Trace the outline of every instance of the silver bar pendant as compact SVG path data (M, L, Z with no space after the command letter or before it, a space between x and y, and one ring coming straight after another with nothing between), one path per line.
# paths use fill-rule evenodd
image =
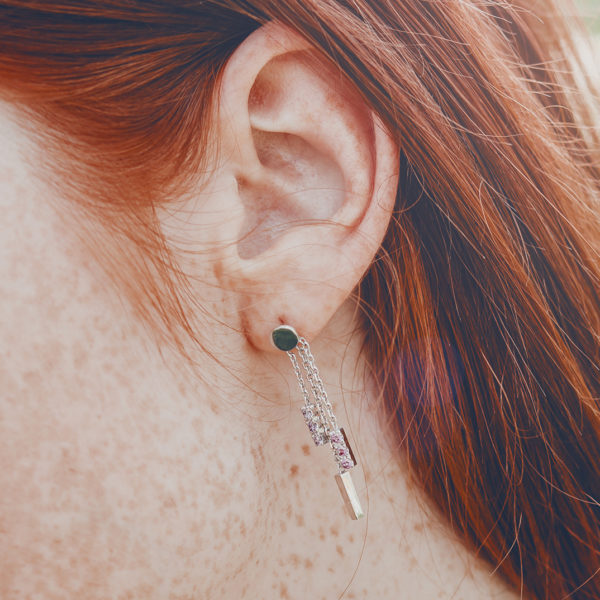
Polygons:
M350 472L345 472L340 474L335 474L336 481L345 505L350 516L353 520L357 520L363 517L364 513L361 506L360 501L353 482Z

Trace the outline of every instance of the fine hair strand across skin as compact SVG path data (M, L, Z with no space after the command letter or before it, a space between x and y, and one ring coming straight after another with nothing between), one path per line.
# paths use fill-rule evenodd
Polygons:
M129 243L127 255L103 257L144 317L178 344L193 334L187 315L196 308L186 292L186 281L159 230L155 208L179 195L205 166L203 152L212 142L208 121L221 70L238 45L260 25L275 19L300 33L353 84L383 122L401 149L396 209L381 250L356 291L365 337L364 351L373 376L380 386L382 421L390 422L416 479L464 541L525 597L547 600L600 599L600 143L594 85L578 57L586 36L567 2L513 0L432 2L423 0L152 1L0 1L0 96L22 108L41 142L57 157L51 166L79 206Z

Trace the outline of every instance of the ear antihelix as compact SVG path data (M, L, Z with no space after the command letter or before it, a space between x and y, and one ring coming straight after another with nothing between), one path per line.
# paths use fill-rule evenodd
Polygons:
M271 333L272 343L279 349L288 354L300 387L304 403L301 410L311 436L316 446L329 444L336 462L338 473L334 475L346 509L352 519L357 520L364 516L359 497L349 471L357 464L344 429L339 426L309 345L306 339L300 336L292 326L283 324L277 327Z
M239 197L244 210L244 218L239 236L238 251L240 258L250 259L262 254L292 228L310 223L332 222L344 203L345 193L345 183L343 174L335 161L298 135L282 132L276 133L253 129L254 150L261 164L253 169L250 177L243 174L237 176Z

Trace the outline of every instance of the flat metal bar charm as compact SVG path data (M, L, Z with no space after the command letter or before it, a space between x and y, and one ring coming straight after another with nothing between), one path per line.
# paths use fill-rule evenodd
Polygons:
M357 520L363 517L364 513L361 506L359 497L356 491L350 472L346 472L334 475L348 513L353 520Z

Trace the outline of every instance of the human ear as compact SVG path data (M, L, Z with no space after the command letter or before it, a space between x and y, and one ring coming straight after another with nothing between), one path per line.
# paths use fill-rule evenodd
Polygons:
M303 39L286 27L271 22L254 32L239 46L226 65L218 97L217 119L220 153L218 168L222 189L234 190L227 195L231 217L221 229L224 244L217 269L220 284L235 294L244 332L251 345L262 350L270 349L270 332L284 322L309 339L315 337L354 290L381 245L393 210L397 186L398 148L359 93L332 64L324 65Z

